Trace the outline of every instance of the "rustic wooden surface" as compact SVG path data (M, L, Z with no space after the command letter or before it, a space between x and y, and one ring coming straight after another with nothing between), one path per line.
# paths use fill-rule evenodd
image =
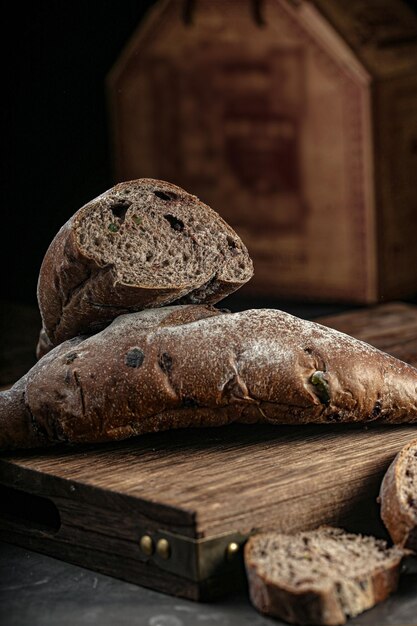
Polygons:
M58 530L28 521L4 518L0 523L3 536L8 540L142 584L187 597L201 597L202 586L162 571L155 565L145 563L138 547L138 539L143 530L166 530L194 538L215 536L221 533L237 531L244 533L257 529L274 528L289 531L325 523L339 524L351 529L384 533L378 518L376 496L384 471L398 450L411 438L416 436L417 426L354 427L332 426L286 427L233 425L225 428L184 430L150 435L115 444L70 449L63 447L40 452L33 451L5 456L0 460L0 480L2 484L47 497L54 502L60 513L61 524ZM383 346L400 357L405 355L416 364L417 322L417 307L399 304L393 304L326 318L322 321ZM208 593L216 591L216 581L210 581Z
M80 520L74 519L76 502L79 497L84 509L83 527L96 523L97 507L107 513L99 523L111 536L119 514L124 513L118 533L135 542L135 527L144 521L153 528L162 528L197 538L235 531L246 532L256 529L272 527L287 531L316 526L323 522L345 523L364 514L366 505L371 506L384 471L398 450L417 433L417 426L351 427L333 426L282 427L233 425L220 428L160 433L116 444L89 447L74 451L63 448L42 452L34 452L4 457L0 462L2 481L23 489L32 480L37 493L51 495L61 511L62 522L68 533ZM121 505L115 510L115 502L124 503L131 508L129 516ZM365 516L362 521L364 531L369 521ZM91 508L91 516L84 514ZM58 535L63 536L63 526Z

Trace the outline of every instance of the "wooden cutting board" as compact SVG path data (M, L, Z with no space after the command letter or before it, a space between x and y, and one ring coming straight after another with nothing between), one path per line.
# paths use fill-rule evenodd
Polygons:
M239 583L242 578L241 546L249 533L261 529L273 528L288 531L313 527L323 523L339 524L349 529L383 534L376 499L383 474L398 450L417 433L417 426L325 426L289 427L249 425L234 425L221 428L185 430L154 434L115 444L27 452L4 456L0 460L0 528L2 539L168 593L196 599L210 598ZM390 304L321 319L321 322L363 339L417 366L417 306Z

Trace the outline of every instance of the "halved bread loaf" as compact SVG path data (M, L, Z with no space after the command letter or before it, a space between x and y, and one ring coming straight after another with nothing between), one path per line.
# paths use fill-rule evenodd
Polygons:
M101 332L89 337L78 337L63 343L44 356L12 390L0 394L0 448L25 447L62 441L73 442L93 442L121 439L148 432L190 426L217 426L233 422L289 424L380 421L386 423L417 422L417 370L410 366L366 344L341 333L276 310L252 310L231 314L200 304L148 310L120 316Z
M417 439L414 439L401 450L393 461L384 477L380 491L381 517L394 543L417 552Z
M44 328L38 347L38 357L47 352L51 347L79 334L98 331L120 314L165 305L172 302L195 303L215 303L244 284L253 275L253 266L247 250L238 236L215 211L184 190L167 182L149 179L139 179L117 185L83 207L63 226L49 247L41 268L38 285L38 300Z
M398 547L388 549L383 541L367 536L349 534L340 529L325 527L316 530L290 535L272 532L255 535L246 543L244 555L251 601L259 611L294 624L309 624L333 626L345 623L347 618L357 615L382 601L396 589L401 561L405 553Z

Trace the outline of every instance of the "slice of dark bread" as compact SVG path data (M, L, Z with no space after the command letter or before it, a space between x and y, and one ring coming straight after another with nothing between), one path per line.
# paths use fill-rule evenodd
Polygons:
M0 394L0 448L26 447L59 442L95 442L121 439L154 431L197 426L218 426L234 422L284 424L359 422L403 423L417 421L417 370L410 366L360 341L336 331L276 310L250 310L237 313L227 313L208 305L186 305L152 309L120 316L98 334L67 340L49 352L13 388Z
M118 184L80 209L61 229L49 247L41 267L38 285L38 300L43 322L43 331L38 348L38 357L64 340L83 333L96 332L120 314L164 305L175 302L188 303L215 303L244 284L253 274L252 262L244 245L232 228L214 211L197 198L178 187L166 182L152 179L140 179Z
M401 561L406 552L398 547L387 549L385 542L372 537L350 534L338 528L323 527L316 530L290 535L272 532L260 534L250 538L245 547L244 556L249 585L249 591L252 603L260 611L294 624L311 624L333 626L345 623L347 618L357 615L382 601L396 589Z
M395 458L384 477L381 487L379 499L381 506L381 517L393 541L397 544L417 552L417 439L414 439L401 450Z

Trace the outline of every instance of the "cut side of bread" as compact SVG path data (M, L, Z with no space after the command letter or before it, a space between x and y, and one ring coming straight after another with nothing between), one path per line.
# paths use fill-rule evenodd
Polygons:
M139 179L117 185L83 207L64 225L51 244L42 263L38 285L38 300L43 322L44 331L38 346L38 356L46 353L48 348L79 334L97 331L122 313L162 306L172 302L193 303L215 303L244 284L253 274L253 266L247 250L238 236L215 211L184 190L167 182L150 179Z
M78 337L63 343L44 356L18 384L0 395L0 448L30 446L58 442L94 442L123 439L144 433L183 427L218 426L234 422L284 424L362 422L401 423L417 421L417 370L410 366L358 340L318 324L300 319L281 311L267 309L228 313L207 305L184 305L143 311L120 316L101 332L88 337ZM31 429L41 437L35 440L26 434Z
M290 535L272 532L259 534L249 539L245 547L244 558L248 577L250 598L255 607L261 612L295 624L312 624L334 626L345 623L347 618L355 616L381 602L396 589L401 561L405 553L398 547L387 549L385 542L372 537L350 534L338 528L323 527L316 530Z
M380 491L381 517L394 543L417 552L417 439L414 439L401 450L393 461L384 477Z

